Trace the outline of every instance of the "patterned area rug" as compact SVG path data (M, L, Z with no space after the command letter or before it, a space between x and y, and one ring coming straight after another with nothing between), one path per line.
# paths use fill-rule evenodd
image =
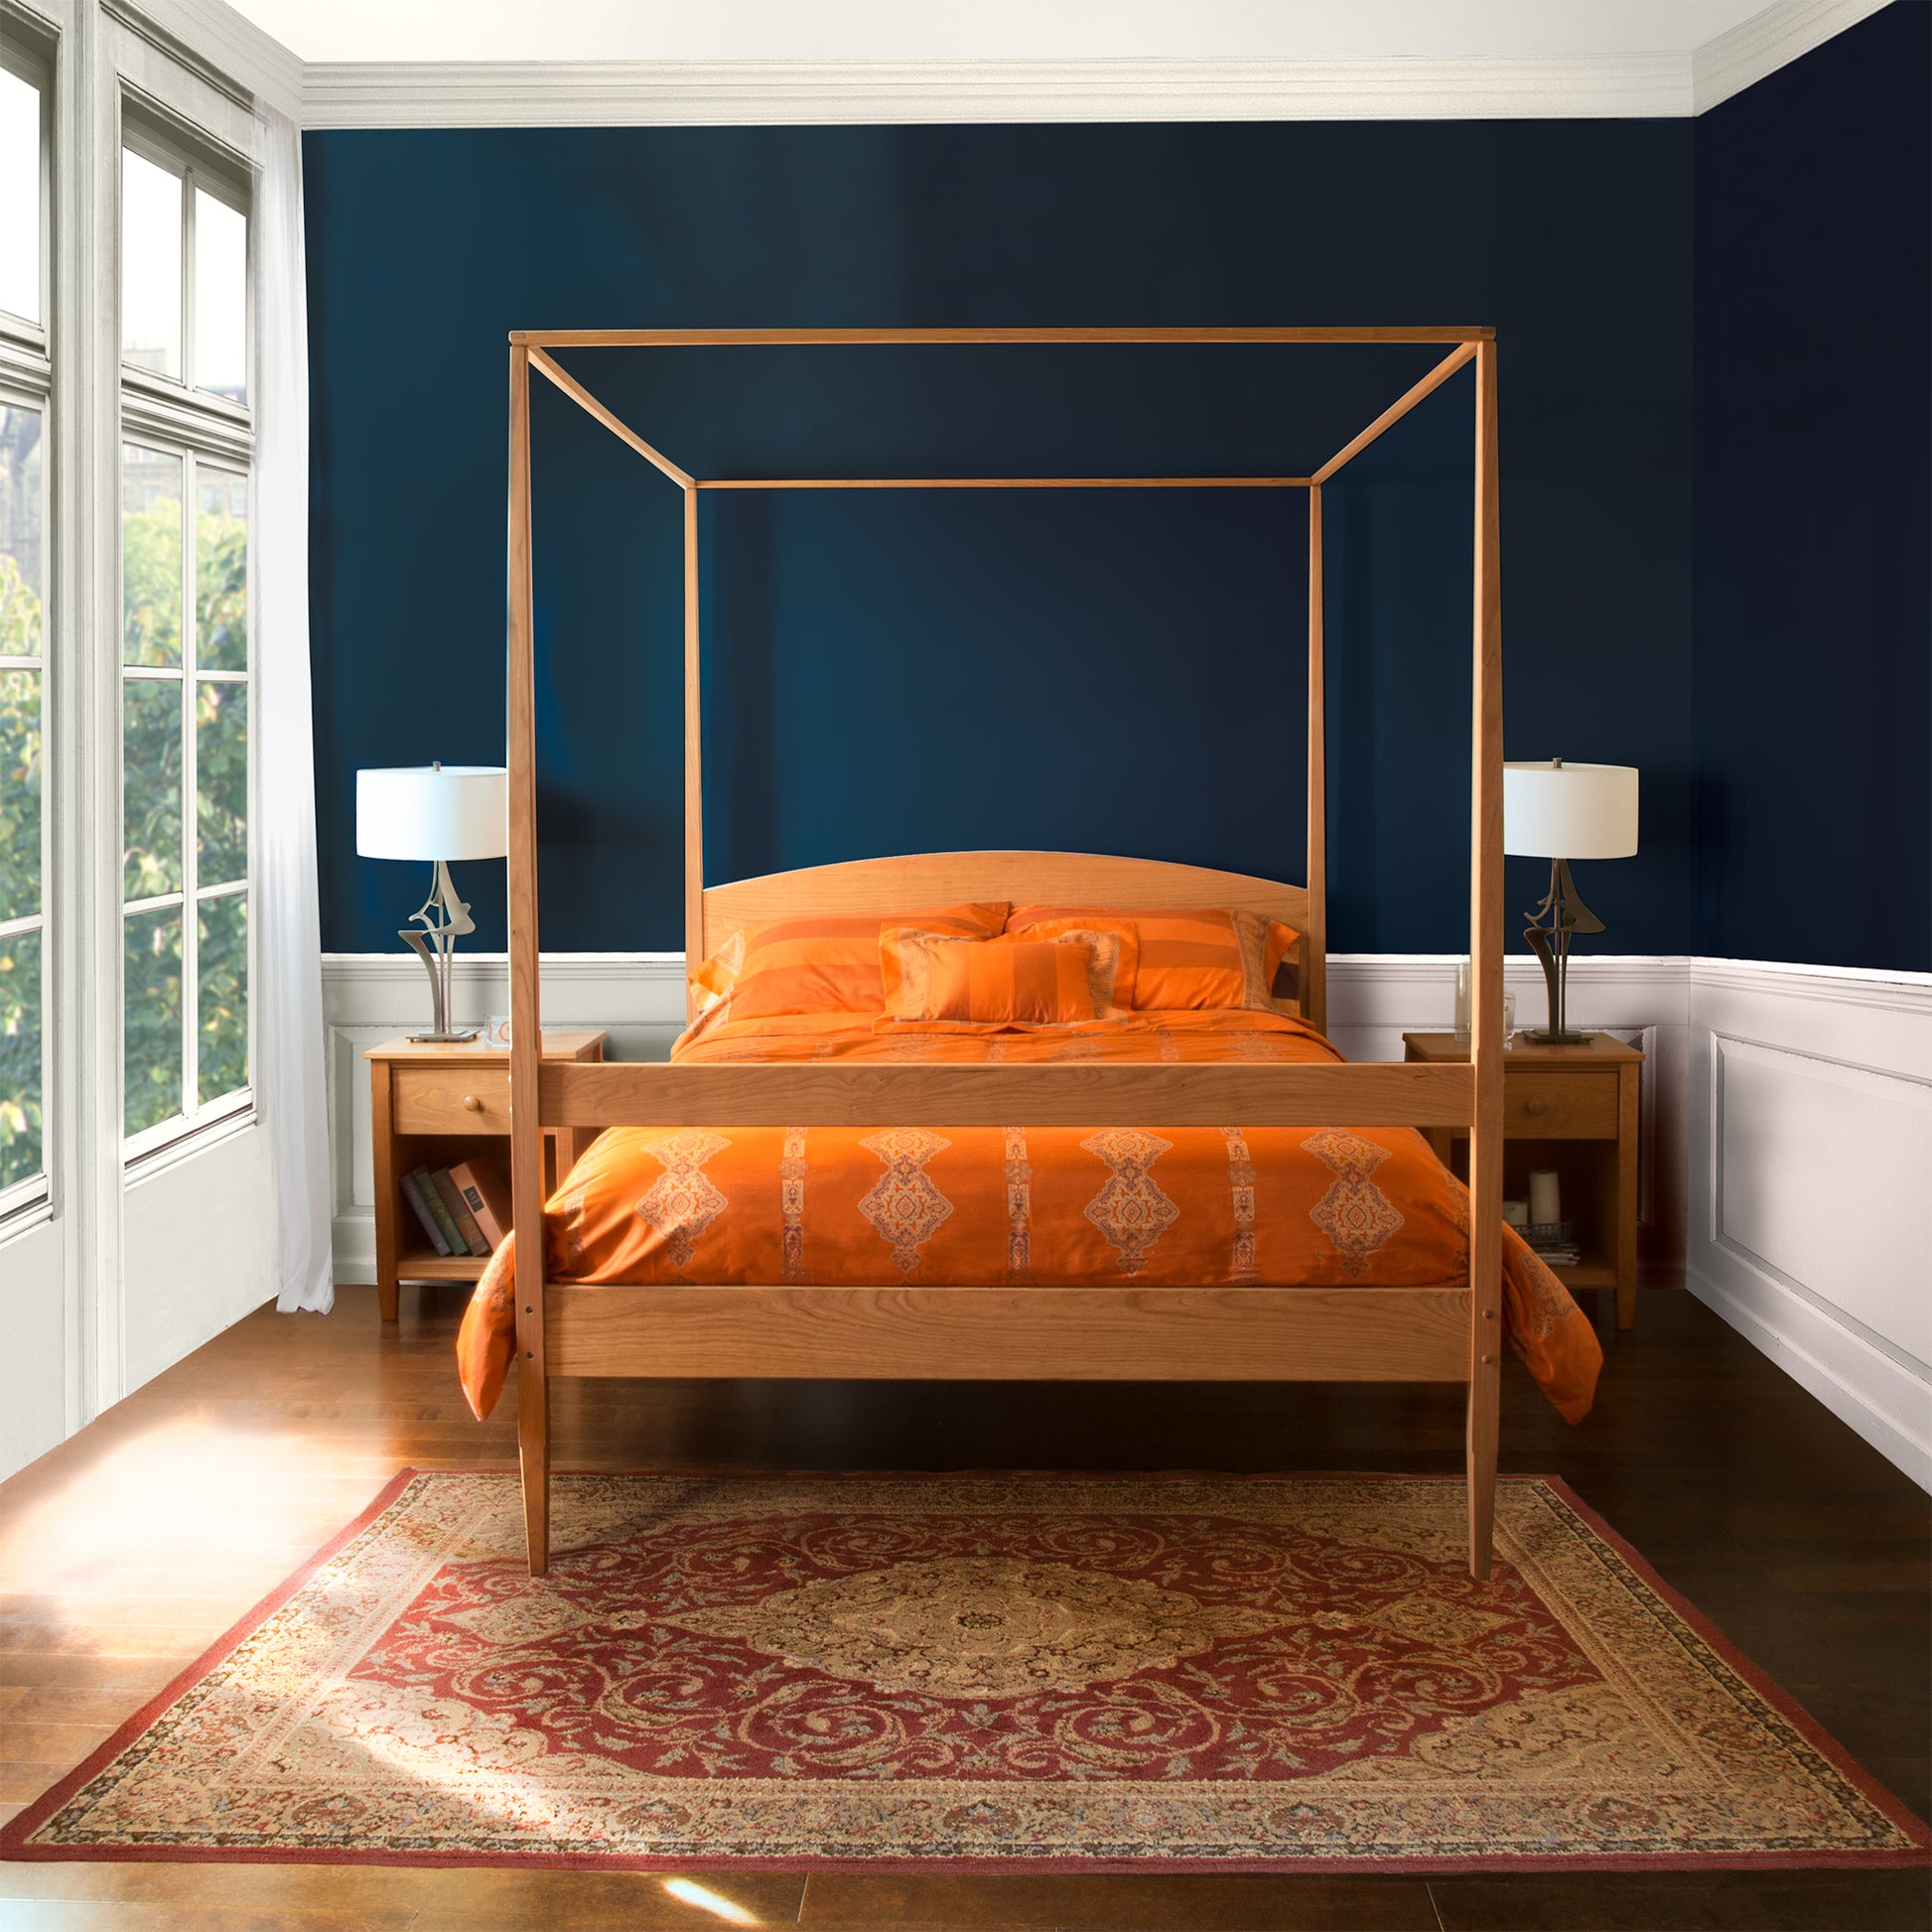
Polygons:
M402 1475L363 1518L71 1776L0 1834L11 1858L900 1865L909 1861L1034 1869L1322 1869L1922 1863L1928 1835L1555 1481L1503 1480L1497 1576L1479 1587L1465 1577L1459 1482L1376 1477L565 1476L556 1481L556 1564L547 1580L524 1574L517 1483L507 1474L455 1472Z

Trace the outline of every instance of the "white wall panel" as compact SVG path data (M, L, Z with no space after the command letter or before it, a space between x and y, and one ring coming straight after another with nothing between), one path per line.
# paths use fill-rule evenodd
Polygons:
M1646 1264L1673 1280L1681 1269L1683 1245L1685 961L1669 959L1605 958L1580 960L1572 975L1572 1011L1579 1024L1614 1031L1654 1055L1645 1068L1645 1136L1640 1242ZM361 1051L380 1040L428 1024L425 971L410 955L326 955L323 973L335 1185L336 1280L372 1282L374 1256L368 1072ZM608 1028L612 1058L663 1058L682 1024L682 955L547 955L542 964L544 1014L550 1026ZM1329 964L1330 1035L1351 1059L1401 1059L1403 1031L1448 1031L1453 1020L1454 959L1420 956L1336 955ZM463 1025L506 1007L502 956L459 956L455 1007ZM1517 991L1519 1025L1542 1024L1545 993L1540 968L1528 960L1512 964L1508 982Z
M1690 965L1691 1207L1687 1279L1692 1289L1898 1465L1932 1488L1932 975L1879 975L1703 960Z

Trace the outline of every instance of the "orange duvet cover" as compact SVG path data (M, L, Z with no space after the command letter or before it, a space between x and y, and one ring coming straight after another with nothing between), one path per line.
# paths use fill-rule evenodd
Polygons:
M593 1144L545 1208L547 1275L584 1284L1086 1285L1424 1285L1467 1279L1468 1196L1413 1128L887 1128L609 1129ZM1340 1059L1328 1041L1301 1021L1248 1011L1195 1011L1019 1032L926 1029L841 1012L729 1023L679 1042L680 1063L852 1060L1274 1062ZM1560 1412L1575 1423L1588 1411L1602 1355L1592 1327L1549 1269L1504 1229L1504 1310L1509 1339ZM463 1387L480 1418L494 1406L514 1354L513 1256L506 1241L479 1281L457 1342Z

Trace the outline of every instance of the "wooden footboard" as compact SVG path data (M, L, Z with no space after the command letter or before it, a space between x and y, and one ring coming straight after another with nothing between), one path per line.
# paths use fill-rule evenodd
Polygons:
M1467 1287L793 1286L591 1286L551 1283L544 1290L547 1372L553 1376L1035 1380L1467 1380L1471 1295Z

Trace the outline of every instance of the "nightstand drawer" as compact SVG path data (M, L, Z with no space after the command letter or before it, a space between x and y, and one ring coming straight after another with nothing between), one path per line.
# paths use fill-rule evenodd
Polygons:
M398 1065L393 1073L393 1131L403 1134L508 1134L510 1119L510 1085L507 1067L433 1068Z
M1561 1139L1615 1139L1618 1131L1618 1080L1614 1071L1602 1074L1567 1070L1505 1069L1504 1130L1505 1137Z

